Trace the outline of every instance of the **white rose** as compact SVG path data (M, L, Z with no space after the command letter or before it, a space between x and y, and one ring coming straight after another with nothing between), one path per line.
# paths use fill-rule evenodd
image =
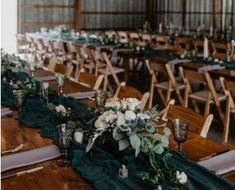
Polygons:
M132 111L136 109L140 103L140 101L139 101L135 98L128 98L126 99L129 110L133 110Z
M185 184L187 181L187 175L183 172L181 172L177 171L176 174L176 176L180 184Z
M43 82L42 85L43 85L43 89L48 89L49 85L49 83L47 82Z
M119 127L125 124L125 117L123 113L119 112L117 112L117 123L116 123L118 127Z
M128 102L124 99L122 99L121 102L121 108L122 110L126 110L128 106L127 103Z
M103 116L105 120L105 122L109 123L113 123L114 121L117 117L117 116L114 111L110 110L105 112L104 112Z
M107 122L106 124L105 122L102 118L98 118L95 123L94 126L98 129L96 130L101 130L101 131L107 128L108 128Z
M110 101L112 102L107 102L105 105L106 108L114 108L118 110L120 109L121 105L119 101Z
M63 105L59 105L55 107L56 112L60 113L64 116L66 116L66 110L64 106Z
M141 120L150 119L150 116L144 113L139 113L138 112L137 117L141 119Z
M136 114L132 111L127 110L125 113L125 120L135 120L136 118Z

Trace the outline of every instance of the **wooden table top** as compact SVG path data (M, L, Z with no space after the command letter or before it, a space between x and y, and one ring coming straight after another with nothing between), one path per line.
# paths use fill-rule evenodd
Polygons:
M58 167L56 158L55 160L48 161L30 166L25 167L5 172L4 174L13 172L17 171L18 172L26 169L33 168L37 166L41 166L45 167L41 170L30 174L21 175L23 176L14 177L2 180L2 185L1 186L3 190L12 190L25 189L35 190L44 189L72 190L76 189L87 190L93 189L89 182L86 181L77 173L70 167L66 168ZM19 151L24 151L52 144L52 142L50 139L42 138L40 135L39 129L28 128L23 124L19 122L16 118L17 113L15 110L12 117L5 117L1 119L1 127L2 131L1 140L1 145L2 151L7 150L14 148L20 144L25 143L25 147ZM224 144L217 143L208 139L206 139L195 134L188 132L188 139L184 145L184 151L192 161L197 161L204 157L216 152L220 152L229 148L231 148L231 146ZM232 172L225 175L226 178L234 182L235 182L235 172ZM173 136L170 140L170 145L171 149L176 149L176 144L173 139ZM91 100L83 100L83 102L91 105L95 102ZM74 86L74 90L78 90L80 89ZM72 89L73 86L69 87Z
M228 69L224 68L226 69L214 70L212 70L208 71L213 78L217 79L222 76L226 79L229 80L235 81L235 70ZM177 67L182 66L182 67L193 70L197 70L201 67L206 66L206 64L202 63L196 63L190 62L192 63L180 63L175 66Z
M70 80L66 78L63 89L63 93L68 94L68 93L83 92L92 91L92 89L81 84ZM39 69L35 71L35 77L54 76L55 76L55 73L46 70L40 69ZM59 92L59 88L58 87L57 82L55 79L53 80L46 81L48 82L50 87L58 92Z

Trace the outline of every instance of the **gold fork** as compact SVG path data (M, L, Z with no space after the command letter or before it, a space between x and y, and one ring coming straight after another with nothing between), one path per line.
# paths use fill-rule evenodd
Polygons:
M16 152L23 148L25 144L23 144L23 143L19 145L13 149L6 150L1 152L1 154L12 153Z

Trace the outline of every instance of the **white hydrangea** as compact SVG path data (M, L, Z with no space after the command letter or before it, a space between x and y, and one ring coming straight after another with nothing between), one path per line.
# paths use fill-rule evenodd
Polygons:
M178 180L180 184L184 184L187 183L187 175L183 172L177 171L176 173L176 177Z
M117 119L117 115L114 111L110 110L105 112L96 120L95 124L94 124L97 129L97 130L101 130L101 131L109 127L114 127L115 120Z
M95 123L94 126L97 128L98 132L99 130L102 131L106 129L107 127L108 129L108 126L106 122L101 118L98 118Z
M135 120L136 118L136 114L132 111L128 110L126 111L125 112L125 120Z
M56 112L61 113L62 116L66 116L67 113L65 107L64 106L60 104L61 105L56 106L55 108Z
M110 102L106 102L105 107L108 108L114 108L118 110L120 109L121 105L119 101L112 101Z
M124 99L122 99L121 102L121 109L123 110L127 110L128 106L127 101Z
M133 111L139 106L140 102L141 101L139 101L135 98L125 98L121 100L121 106L122 110L128 110L126 109Z
M150 119L150 116L144 113L139 113L138 112L137 117L142 120L149 119Z
M123 126L125 123L125 115L121 112L117 112L117 122L116 123L117 127Z
M117 120L117 116L115 112L111 110L104 112L102 115L105 120L106 123L110 123L110 124L114 122L115 120L116 118Z
M47 82L43 82L42 85L43 85L43 89L48 89L49 85L49 83Z

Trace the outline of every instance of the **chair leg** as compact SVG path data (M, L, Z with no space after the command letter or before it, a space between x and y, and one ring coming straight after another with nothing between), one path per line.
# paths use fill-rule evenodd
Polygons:
M196 113L200 113L200 110L196 101L194 100L192 100L192 102L194 109Z
M106 91L108 82L108 76L106 74L104 78L104 83L103 90Z
M166 96L165 104L163 105L166 105L167 103L168 102L169 102L171 95L171 91L172 90L168 89Z
M162 90L161 89L157 89L157 90L162 101L165 106L166 106L166 102L167 103Z
M224 123L223 136L223 142L227 143L228 139L229 130L230 118L230 97L227 97L226 106L226 110L223 125Z
M205 107L204 116L205 116L209 115L210 111L210 103L207 102Z
M154 86L151 82L150 91L150 95L148 105L148 109L151 109L152 107L153 98L154 90Z

